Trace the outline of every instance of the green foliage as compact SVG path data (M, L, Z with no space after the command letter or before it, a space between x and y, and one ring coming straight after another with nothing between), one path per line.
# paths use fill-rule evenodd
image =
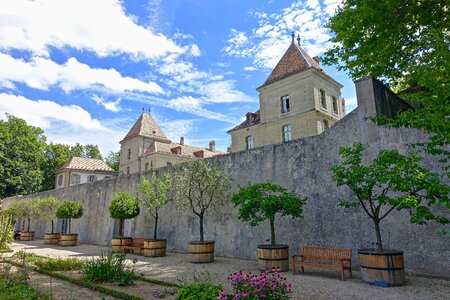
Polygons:
M40 190L43 174L40 168L43 158L43 151L46 145L45 141L46 139L42 130L36 127L30 126L23 120L7 114L7 121L0 120L0 198L22 194L22 195L34 193Z
M158 210L165 205L171 200L169 193L172 187L173 182L170 174L166 172L159 177L156 174L156 172L152 172L151 181L148 181L146 177L142 177L141 181L138 187L138 201L146 207L148 213L153 217L155 221L154 232L154 239L157 239L157 226L159 217Z
M75 219L80 218L83 214L83 207L80 202L74 201L65 201L60 205L56 211L56 216L61 219Z
M61 205L61 201L54 197L47 197L45 198L40 198L36 200L35 206L38 213L39 219L45 222L51 222L52 224L52 229L51 233L54 233L54 221L56 217L56 212L60 205Z
M30 220L39 216L39 212L36 205L36 199L32 199L26 198L24 199L19 199L14 201L7 209L7 213L14 217L15 218L26 219L27 221L27 231L30 231Z
M7 300L15 300L19 299L23 300L50 299L50 297L32 288L24 281L17 280L13 279L0 278L0 299Z
M135 199L129 194L125 192L119 192L113 199L109 207L110 216L115 219L130 219L135 217L139 215L140 211L139 202Z
M43 179L41 191L45 191L50 190L55 188L55 183L56 179L55 170L59 168L64 164L68 162L70 158L69 154L70 146L68 145L51 143L46 146L44 153L44 159L42 164L41 169L43 173Z
M257 226L261 221L269 220L271 227L271 244L275 245L275 233L274 222L276 214L281 214L281 216L290 216L294 218L300 218L303 210L301 207L307 203L307 197L302 198L282 187L268 181L264 183L258 183L250 185L245 188L241 188L236 194L234 194L231 201L236 206L240 206L239 211L239 219L248 223L252 226Z
M411 153L404 155L395 150L384 150L367 166L362 164L362 155L364 148L362 144L358 143L351 147L340 147L340 154L344 159L343 163L332 167L333 179L338 186L347 185L354 193L357 199L341 199L338 205L348 208L361 205L366 213L374 222L378 245L378 249L382 251L382 244L379 223L395 209L400 210L407 209L411 214L410 223L424 224L428 221L432 220L442 224L449 224L449 218L436 214L431 210L431 206L438 206L450 209L450 201L448 197L450 191L450 187L441 182L438 174L429 171L419 165L421 158Z
M225 204L228 200L229 182L229 178L218 168L205 160L199 159L179 166L175 172L175 199L178 206L183 209L190 208L194 214L198 216L200 220L200 241L204 242L203 229L203 218L206 211L210 208L214 208Z
M410 127L420 129L431 134L428 142L416 144L428 153L441 156L443 167L450 179L450 152L448 147L450 140L450 88L450 40L448 34L449 15L447 1L413 1L397 0L383 1L345 0L326 26L336 35L330 40L335 44L325 55L322 61L326 64L336 64L338 69L347 71L354 80L367 75L381 78L396 91L420 87L420 92L405 94L400 96L423 106L419 110L402 112L394 119L378 118L377 122L396 127Z
M132 284L135 278L134 273L125 262L126 255L123 252L114 254L110 250L105 256L102 250L100 257L88 260L83 270L83 280L90 282L108 282L115 281L124 286L127 285Z
M87 263L83 260L76 258L68 257L70 258L63 258L41 257L38 259L34 259L34 263L36 267L43 270L52 271L65 271L80 270L84 268Z
M119 171L120 157L120 153L119 151L115 152L114 151L110 151L104 161L105 161L105 163L115 171L117 172Z
M178 300L196 300L200 299L205 300L216 300L216 295L220 292L221 288L220 286L216 286L210 283L196 283L192 284L189 284L182 287L179 291L175 299Z
M7 214L1 212L0 217L0 251L7 251L11 250L9 245L13 242L14 238L14 229L13 220L11 216Z

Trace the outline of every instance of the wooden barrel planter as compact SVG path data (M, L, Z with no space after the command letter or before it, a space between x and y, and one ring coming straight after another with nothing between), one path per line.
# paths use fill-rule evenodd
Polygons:
M210 263L214 261L214 248L215 242L213 241L206 241L202 242L198 241L190 241L189 244L188 250L190 254L190 262L193 263Z
M60 240L61 234L59 233L48 233L44 234L44 242L45 244L58 245Z
M132 246L133 242L132 238L130 237L113 237L111 241L111 250L115 252L123 252L124 250L123 248L126 246Z
M28 231L22 231L20 235L20 240L23 241L33 241L34 239L34 231L26 232Z
M289 245L258 245L258 262L260 270L265 270L278 269L282 271L289 271Z
M77 246L78 234L61 234L60 236L59 245L62 246Z
M400 286L404 284L404 262L403 251L386 249L382 252L378 252L373 249L360 249L358 253L361 271L362 279L367 282L383 285L392 286Z
M161 257L166 256L166 239L159 239L155 240L153 239L149 239L144 241L144 251L143 249L144 256L149 257Z

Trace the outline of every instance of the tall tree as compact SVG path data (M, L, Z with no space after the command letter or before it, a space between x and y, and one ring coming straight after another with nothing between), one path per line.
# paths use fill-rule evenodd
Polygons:
M36 192L40 190L43 177L43 173L40 168L44 157L43 153L46 146L46 139L41 129L27 124L24 120L18 118L7 114L6 121L0 119L0 196L1 198L19 194L28 194Z
M51 143L46 146L44 153L44 159L41 168L44 177L41 190L44 191L56 188L55 187L55 181L56 179L54 171L67 162L70 158L69 154L70 146L62 144L57 144Z
M84 155L83 157L87 158L91 158L96 159L103 160L103 159L97 145L89 144L88 144L84 146Z
M380 118L376 121L396 127L403 126L417 128L431 134L428 143L420 144L427 153L441 155L448 177L450 153L447 148L450 141L450 72L450 45L449 30L450 18L448 2L440 0L344 0L327 25L335 35L331 40L335 45L322 57L325 64L336 64L338 69L347 71L354 80L369 75L382 79L396 92L416 86L415 93L402 94L402 97L423 105L419 110L403 112L395 119Z
M69 158L76 157L84 157L84 146L78 143L77 142L75 146L71 146L69 150Z
M119 168L120 158L120 153L119 151L115 152L114 151L110 151L105 159L104 158L105 163L115 171L118 172Z

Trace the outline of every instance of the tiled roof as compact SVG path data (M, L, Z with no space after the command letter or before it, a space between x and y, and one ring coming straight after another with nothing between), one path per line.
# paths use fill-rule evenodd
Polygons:
M310 57L302 47L293 41L292 43L278 63L270 75L262 86L265 86L283 79L311 68L314 68L323 73L325 73L322 69L317 61Z
M78 157L72 157L69 162L68 162L56 171L59 171L68 169L77 170L87 171L108 172L113 172L115 171L106 164L106 163L101 160L97 159L84 158Z
M256 124L260 123L260 110L259 110L254 113L252 113L248 112L246 115L246 120L245 120L240 124L229 130L228 133L235 130L248 127ZM250 122L248 122L248 116L252 117L251 118Z
M200 156L206 158L219 155L224 154L223 152L219 151L211 151L208 149L190 145L181 145L177 143L165 143L156 141L152 143L143 155L143 156L147 156L153 154L158 153L177 156L188 157L194 158L195 157L199 157L193 154L197 152L203 151L203 156ZM173 148L178 148L181 150L179 155L176 151L172 151Z
M154 120L149 114L143 113L136 122L121 142L139 136L147 137L163 141L169 141L161 129Z

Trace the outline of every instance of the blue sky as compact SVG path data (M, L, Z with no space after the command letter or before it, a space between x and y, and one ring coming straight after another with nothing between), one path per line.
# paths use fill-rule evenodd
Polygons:
M290 44L292 30L300 34L303 46L311 56L320 55L329 47L330 34L323 26L337 6L340 0L276 1L248 0L243 1L191 0L153 1L79 0L66 1L60 0L0 0L0 117L4 119L7 113L23 118L30 124L41 127L50 141L71 144L97 144L105 156L110 150L117 151L121 140L141 113L143 107L149 109L168 137L175 141L184 135L187 143L207 147L209 140L214 139L219 149L226 150L230 139L226 131L240 122L247 111L255 111L259 108L258 95L255 89L263 83ZM342 92L347 104L347 112L356 106L354 85L346 75L332 67L323 66L327 73L344 85Z

